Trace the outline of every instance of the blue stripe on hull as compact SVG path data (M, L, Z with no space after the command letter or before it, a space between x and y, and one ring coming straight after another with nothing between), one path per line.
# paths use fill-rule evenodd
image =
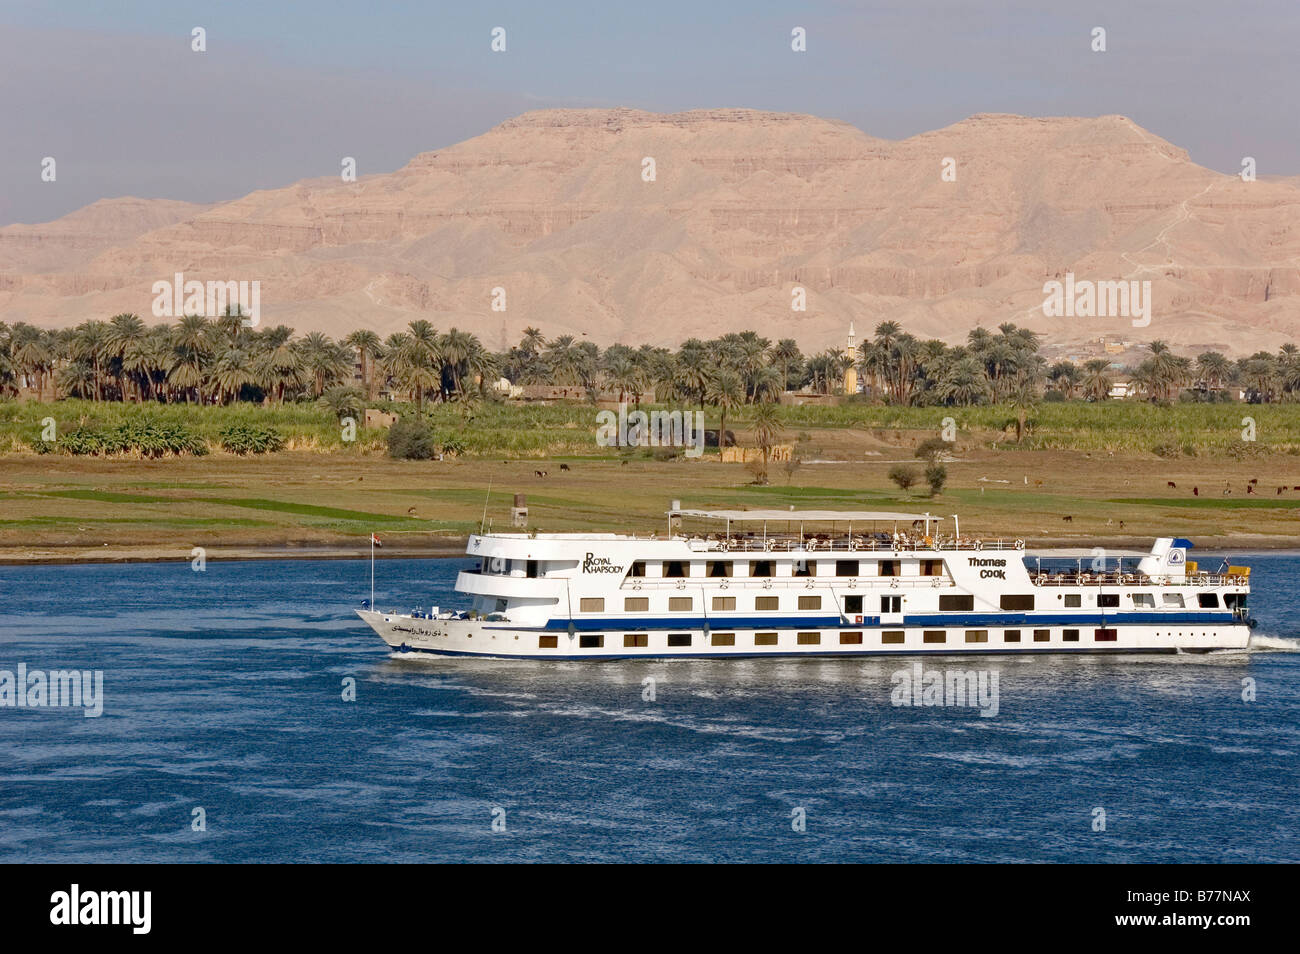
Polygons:
M1080 647L1006 648L973 649L954 652L914 649L835 650L713 653L689 652L662 655L654 654L566 654L558 652L540 651L526 655L501 654L410 648L404 650L390 646L394 653L426 655L530 660L605 661L692 659L750 659L770 657L794 658L799 657L843 657L908 656L916 655L951 658L970 655L1078 654L1171 654L1179 651L1175 648L1108 648L1089 645ZM1202 653L1218 647L1191 649L1184 647L1183 652Z

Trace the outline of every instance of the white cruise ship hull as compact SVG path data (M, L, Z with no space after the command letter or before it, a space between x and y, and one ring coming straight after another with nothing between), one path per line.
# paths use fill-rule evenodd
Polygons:
M1217 650L1245 650L1251 632L1245 623L1176 628L1163 625L1124 625L1103 627L1028 625L983 627L975 632L987 633L986 642L967 642L968 627L902 626L902 642L884 642L888 632L892 641L900 628L845 627L820 630L775 630L776 644L755 645L760 630L733 628L690 631L681 629L624 633L615 629L599 633L545 632L477 621L415 618L405 615L358 610L358 614L395 652L449 656L591 660L690 658L734 658L816 656L1003 654L1048 653L1201 653ZM1097 642L1096 629L1115 629L1114 639ZM1018 632L1019 642L1005 642L1005 631ZM645 645L626 645L628 635ZM669 646L668 636L678 636L677 645ZM681 636L690 636L689 645L682 645ZM935 641L940 630L944 635L943 643Z
M931 654L1142 653L1244 650L1249 643L1249 568L1223 565L1211 574L1186 557L1191 541L1161 537L1149 553L1128 554L1132 561L1088 555L1062 561L1059 553L1026 554L1024 543L932 536L928 514L921 533L812 535L771 535L771 523L845 519L829 512L761 512L762 534L736 534L730 526L747 513L729 512L722 536L493 533L471 536L466 552L479 562L458 575L455 588L465 608L408 613L359 610L360 615L394 651L451 656L552 659L730 658ZM853 519L909 516L858 512Z

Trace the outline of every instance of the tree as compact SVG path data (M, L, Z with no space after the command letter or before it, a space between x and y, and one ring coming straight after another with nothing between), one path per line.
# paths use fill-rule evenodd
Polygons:
M759 473L759 482L764 485L768 483L768 467L772 448L782 432L782 428L776 404L771 402L762 402L754 406L752 421L756 444L760 452L761 467Z
M708 403L718 408L720 416L719 449L727 445L727 417L736 408L745 402L744 384L739 374L730 368L723 367L710 377L706 390L706 399Z
M939 495L946 483L947 477L947 472L945 466L935 463L931 463L925 470L925 480L929 486L930 496L934 497Z
M361 369L362 383L367 400L375 400L374 373L375 359L382 353L382 345L378 334L371 330L362 329L353 332L344 340L345 344L357 352Z
M888 473L888 478L898 486L902 491L907 492L918 480L920 476L916 470L909 466L900 464L892 467Z

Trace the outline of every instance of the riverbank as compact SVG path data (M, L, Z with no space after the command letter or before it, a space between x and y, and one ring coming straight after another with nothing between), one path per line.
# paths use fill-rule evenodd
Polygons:
M338 559L367 557L370 532L383 542L377 557L462 555L467 536L481 526L508 528L514 493L524 493L532 531L663 532L671 499L691 508L927 511L948 520L957 513L965 535L1025 539L1029 547L1110 547L1146 549L1155 536L1181 535L1193 539L1201 549L1268 550L1300 548L1300 460L1287 454L1256 461L1191 458L1164 460L1151 455L969 449L947 464L948 482L939 497L899 491L887 476L892 467L911 458L905 446L850 461L851 448L825 442L828 460L788 469L773 463L769 485L757 485L749 467L710 460L607 459L398 461L385 458L348 458L304 450L254 458L223 457L153 460L0 455L0 564L189 560L194 547L202 547L208 560L287 558Z

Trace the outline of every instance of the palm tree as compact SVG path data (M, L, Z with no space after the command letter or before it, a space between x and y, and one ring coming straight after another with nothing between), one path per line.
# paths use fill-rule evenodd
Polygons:
M382 346L378 334L371 330L363 329L352 332L345 340L345 344L357 352L361 368L362 383L367 399L371 401L375 400L374 377L374 363L378 355L382 354Z
M313 397L320 397L328 386L346 376L350 368L350 363L345 349L338 346L328 337L318 332L314 332L309 334L297 344L302 357L302 365L312 382L311 393Z
M1084 366L1084 372L1083 385L1085 392L1091 400L1100 401L1108 399L1113 383L1113 379L1109 371L1109 362L1103 358L1089 360Z
M779 368L781 376L781 383L782 391L788 390L791 369L799 364L802 359L802 353L796 341L791 338L785 338L778 341L771 351L771 358Z
M89 320L78 326L72 339L71 356L74 361L80 361L87 365L90 371L92 388L89 396L98 401L103 399L104 364L109 360L108 346L109 338L109 327L104 321Z
M245 386L255 383L251 358L248 352L242 348L234 345L227 345L217 353L211 367L210 377L220 403L229 403L237 399Z
M450 378L450 392L457 393L462 392L462 378L467 360L479 343L473 335L453 327L440 341L439 350L443 366L440 378L444 371ZM444 391L444 398L448 394Z
M728 367L721 367L710 377L706 390L706 401L720 410L719 449L727 445L727 431L726 424L728 415L745 402L745 385L738 372Z
M752 421L756 444L761 453L760 483L764 484L768 483L768 466L772 448L782 431L782 427L777 409L777 404L772 401L762 401L754 405Z
M124 362L127 352L131 350L144 338L146 327L143 321L137 315L126 313L116 315L110 319L105 339L105 351L115 369L119 389L124 400L129 396L132 378ZM137 382L136 400L140 399Z

